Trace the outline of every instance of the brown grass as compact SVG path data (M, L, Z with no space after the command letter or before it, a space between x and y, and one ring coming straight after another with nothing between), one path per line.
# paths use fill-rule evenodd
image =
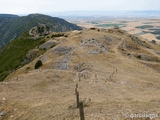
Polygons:
M128 37L124 34L120 33L116 30L109 31L107 30L102 30L99 32L96 30L91 30L87 29L78 34L74 32L70 33L69 37L65 38L57 38L57 41L60 41L59 45L55 47L63 46L74 47L70 62L69 62L69 70L54 70L55 64L65 56L54 53L54 48L52 48L44 54L47 58L40 69L34 70L34 65L38 58L32 62L8 76L4 82L0 84L0 98L4 97L6 101L0 100L1 104L1 108L7 107L10 111L10 113L0 119L19 120L60 120L79 120L79 111L76 107L76 97L74 93L76 82L79 87L80 99L86 101L91 98L91 102L84 109L86 120L131 120L131 118L126 118L124 114L129 113L149 113L160 114L159 104L160 106L160 96L159 92L160 88L160 80L159 82L160 75L156 68L155 69L154 64L160 65L158 62L152 62L141 61L133 56L126 56L128 55L119 48L123 41L125 45L138 46L140 50L135 50L125 49L131 53L138 53L143 51L144 55L148 53L154 57L160 58L160 57L154 54L153 50L160 52L158 47L149 43L154 49L148 49L135 43ZM92 39L93 37L107 48L108 54L102 52L99 54L87 54L88 50L97 48L96 46L86 45L80 45L81 39ZM87 67L80 73L87 74L87 77L82 76L80 82L77 74L79 73L74 67L80 63L86 63ZM114 37L109 45L104 44L104 36L110 36ZM141 62L149 63L154 66L150 67L144 64ZM25 70L28 66L32 68L28 71Z

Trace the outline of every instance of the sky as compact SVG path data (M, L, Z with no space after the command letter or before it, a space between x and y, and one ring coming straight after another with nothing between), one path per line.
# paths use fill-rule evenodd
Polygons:
M160 10L160 0L0 0L0 14L4 13L11 14L15 14L19 15L22 14L41 13L61 12L72 11L124 11L143 10Z

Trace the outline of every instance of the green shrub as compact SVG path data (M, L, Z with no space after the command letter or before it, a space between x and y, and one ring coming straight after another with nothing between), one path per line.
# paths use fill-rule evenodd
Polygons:
M123 49L122 47L122 51L126 51Z
M64 37L68 37L68 35L64 35Z
M47 38L50 38L50 36L47 36Z
M35 65L35 69L38 69L41 65L42 67L42 61L40 60L38 60Z
M128 53L126 54L129 56L132 54Z
M54 38L52 37L60 37L65 35L62 33L63 34L59 33L57 34L54 34L50 37Z
M90 30L95 30L97 28L90 28Z
M141 59L141 55L137 55L137 58L140 59Z
M0 73L0 82L2 82L10 73L10 71L6 71L2 73Z
M31 67L27 67L26 70L32 69L31 68Z

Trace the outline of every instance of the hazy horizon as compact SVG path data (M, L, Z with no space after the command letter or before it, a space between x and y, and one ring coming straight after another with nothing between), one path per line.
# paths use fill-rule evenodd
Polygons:
M84 16L89 17L102 17L107 16L114 17L112 16L127 17L132 16L132 17L136 16L134 17L144 17L159 16L160 14L160 10L152 11L154 10L149 10L143 11L145 10L141 11L143 10L139 11L73 11L57 12L48 12L42 13L38 12L34 13L18 14L6 13L0 13L1 14L8 14L22 16L26 16L32 14L42 14L51 16L56 17L86 17Z
M83 0L79 1L70 0L66 1L62 0L29 0L25 1L21 0L13 0L15 1L7 0L0 0L0 14L15 14L19 15L35 13L49 14L52 13L74 12L93 11L100 11L98 12L105 11L117 11L121 12L130 11L148 11L146 10L152 11L152 10L156 11L160 11L160 1L158 0L146 0L148 1L140 0L136 0L132 1L128 0L111 0L105 1L107 0L93 1L89 0L87 1Z

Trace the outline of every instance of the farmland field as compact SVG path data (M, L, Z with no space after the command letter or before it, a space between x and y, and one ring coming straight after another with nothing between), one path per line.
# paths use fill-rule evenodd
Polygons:
M125 26L125 24L112 23L110 24L99 24L95 26L98 27L112 27L117 26L115 27Z

